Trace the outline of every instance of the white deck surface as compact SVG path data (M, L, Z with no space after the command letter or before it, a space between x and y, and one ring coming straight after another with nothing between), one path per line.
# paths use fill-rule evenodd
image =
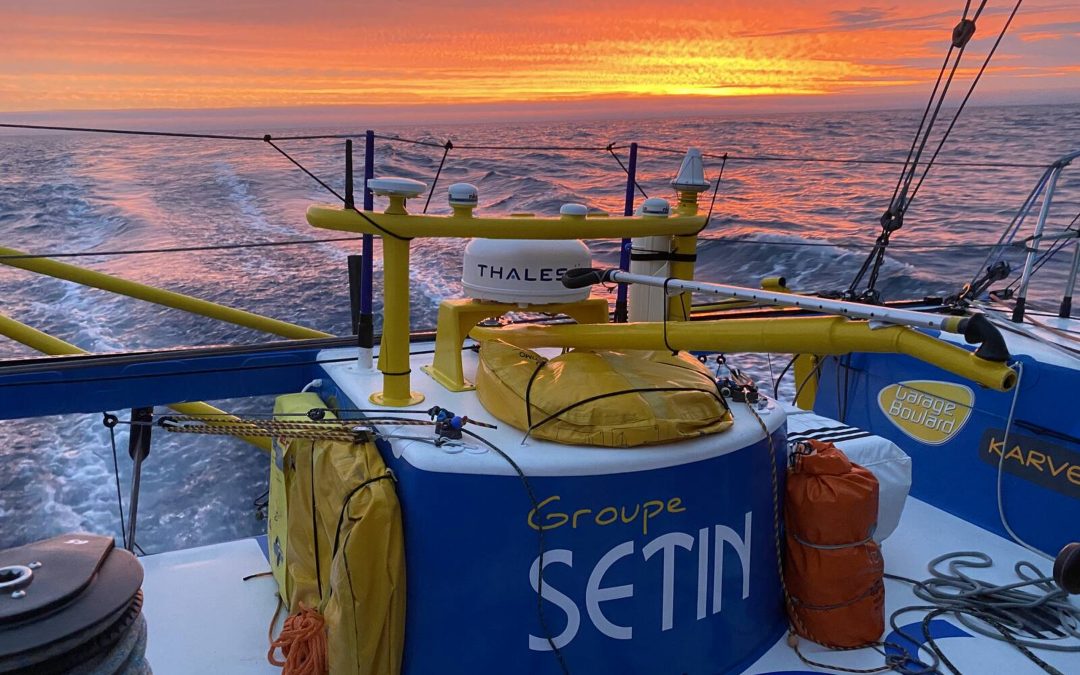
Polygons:
M269 624L276 608L276 584L271 576L263 576L243 581L245 576L269 570L269 565L256 539L233 542L148 556L140 558L145 570L144 593L144 611L148 625L147 655L154 673L160 675L175 673L206 675L221 673L253 674L281 672L266 661Z
M156 674L280 673L266 661L268 625L275 608L274 583L270 576L243 581L244 576L270 569L256 540L242 541L145 557L141 560L146 568L145 607L149 628L148 656ZM909 498L899 529L883 544L887 572L923 579L927 562L936 555L957 550L980 550L992 555L996 564L992 569L976 571L979 578L1007 582L1013 580L1012 564L1021 559L1033 560L1033 556L1015 544L917 500ZM963 673L1035 673L1040 671L1010 646L980 637L964 638L941 639L938 644ZM882 657L869 649L858 652L832 652L803 641L804 653L814 660L857 667L882 665ZM746 672L756 674L784 671L816 672L804 666L783 640ZM916 604L906 584L886 580L886 616L901 605ZM1080 655L1041 651L1038 655L1065 673L1080 673ZM921 620L921 613L911 613L904 622ZM1035 561L1044 571L1051 569L1048 561Z
M471 428L513 457L528 476L554 476L595 475L647 470L690 463L719 456L741 449L762 439L765 435L745 404L731 403L735 424L726 432L681 441L674 445L659 445L622 448L573 446L531 438L522 444L524 432L500 422L497 429L475 427ZM416 467L428 471L459 473L513 475L513 469L500 457L473 440L465 438L477 448L477 452L435 451L430 443L412 440L393 440L394 453ZM425 400L411 408L389 409L390 414L404 410L425 410L437 405L480 421L498 423L482 405L474 391L450 392L420 369L432 362L432 354L418 354L411 357L411 390L424 394ZM367 397L382 389L382 375L377 371L359 368L355 361L336 362L356 354L355 348L320 351L319 357L325 371L358 407L372 407ZM770 402L769 408L758 411L771 433L787 418L781 407ZM465 378L472 381L478 364L478 354L465 350L462 355ZM413 427L380 427L382 434L417 435ZM415 348L430 346L417 344Z

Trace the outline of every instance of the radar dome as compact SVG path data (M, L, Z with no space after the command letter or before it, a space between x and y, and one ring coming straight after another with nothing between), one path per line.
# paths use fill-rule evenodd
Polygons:
M574 302L588 299L590 288L568 289L562 285L561 278L568 269L591 267L591 257L588 247L579 240L498 240L477 238L470 241L464 253L462 284L467 295L473 299L513 303L522 306Z

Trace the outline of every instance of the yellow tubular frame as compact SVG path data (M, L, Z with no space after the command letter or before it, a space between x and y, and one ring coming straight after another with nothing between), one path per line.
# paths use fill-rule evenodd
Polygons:
M307 221L316 228L384 236L384 240L394 239L388 232L402 238L441 237L457 238L520 239L618 239L625 237L676 235L695 235L705 224L705 216L686 215L667 218L616 217L593 218L538 218L435 216L369 212L364 212L371 222L354 211L327 205L313 205L307 208Z
M693 322L650 323L560 326L510 326L503 328L474 328L469 335L480 341L498 339L523 348L552 347L602 349L662 350L669 348L686 350L834 355L856 352L897 353L908 355L998 391L1008 391L1016 384L1016 373L1007 364L984 360L963 348L934 338L907 327L893 326L872 329L867 321L854 321L839 317L812 317L808 318L735 319Z
M0 334L40 352L53 356L87 354L88 352L72 344L31 327L4 315L0 314ZM220 421L235 422L241 421L237 417L228 415L221 410L203 402L168 403L169 408L184 415L198 416L207 415L220 416ZM240 438L268 453L272 450L269 438L258 436Z
M379 368L383 373L383 390L369 397L373 403L389 406L407 406L421 402L424 397L410 388L409 325L409 269L410 239L418 237L448 238L531 239L607 239L644 236L676 236L682 250L693 252L696 247L696 236L705 224L705 217L694 215L691 207L672 218L609 217L599 218L566 217L554 218L478 218L461 213L451 216L408 215L401 198L392 198L390 206L385 213L366 211L361 214L353 210L327 205L311 205L307 211L307 221L316 228L369 234L381 236L383 245L384 277L384 318ZM689 262L674 270L684 278L692 279L694 264ZM682 296L688 317L690 297L688 292Z
M231 323L252 329L292 339L332 337L331 334L222 305L208 301L127 280L73 265L45 258L0 258L0 263L10 266L96 288ZM21 256L27 254L14 249L0 247L0 256Z

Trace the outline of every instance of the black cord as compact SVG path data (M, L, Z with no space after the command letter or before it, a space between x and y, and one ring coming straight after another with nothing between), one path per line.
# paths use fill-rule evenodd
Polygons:
M546 639L559 664L561 670L564 675L569 675L569 670L562 652L555 643L544 613L542 592L543 582L545 546L544 539L544 527L537 527L539 549L537 583L537 611L539 620ZM486 445L504 459L517 474L523 485L534 510L538 512L540 505L528 477L518 464L505 452L487 439L463 427L461 431Z
M788 361L788 362L773 382L773 390L775 399L779 400L778 389L783 378L798 358L798 354Z
M117 417L108 413L103 413L103 423L109 430L115 481L119 518L120 522L123 547L128 549L127 538L126 525L125 521L120 480L115 432L115 426L119 421Z
M49 258L107 257L150 254L163 254L271 247L281 247L318 244L322 243L359 241L363 237L339 237L335 238L324 238L225 244L175 247L171 248L133 249L113 251L84 251L68 252L62 251L11 255L0 255L0 261Z
M741 155L724 152L702 152L703 157L721 159L725 154L731 162L782 162L807 163L885 165L892 165L903 166L907 162L899 160L832 157L826 157L807 155ZM973 168L1044 168L1045 164L1009 162L973 161L944 161L937 164L944 166L966 167ZM685 154L685 149L671 148L639 144L639 149L681 155Z
M340 200L343 204L347 203L344 197L326 183L315 174L304 166L298 161L274 143L268 134L263 140L303 172L315 181L321 186ZM374 220L363 211L354 205L350 209L385 235L401 241L409 241L411 238L399 236L381 225Z
M672 347L668 338L668 312L667 308L668 296L668 287L669 283L672 279L669 277L664 279L663 290L664 302L662 328L663 339L665 347L670 351L672 355L676 355L679 351Z
M613 145L610 145L605 148L617 162L627 176L629 177L630 175L629 169L625 166L620 157L615 153ZM648 199L648 195L634 177L634 186L642 195L646 199Z
M683 387L654 387L635 388L603 393L583 399L562 408L536 423L529 426L522 441L525 442L534 430L556 419L567 412L583 405L606 398L630 394L697 391L708 394L715 398L726 411L730 410L724 398L715 390L704 389L683 386Z
M707 228L711 219L718 194L718 191L723 174L727 161L727 154L725 153L722 160L721 166L716 179L709 209L705 220L698 234Z
M344 197L302 164L273 142L271 137L268 135L263 138L267 144L279 153L326 190L332 194L344 203L345 201Z
M428 191L427 199L424 206L423 213L426 214L443 168L449 152L454 147L451 141L448 140L443 147L444 151L435 175L431 186Z

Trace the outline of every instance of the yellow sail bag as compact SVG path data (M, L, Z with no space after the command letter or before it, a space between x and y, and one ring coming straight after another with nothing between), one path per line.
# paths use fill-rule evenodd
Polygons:
M356 443L275 438L271 469L268 540L271 564L282 600L293 613L301 606L316 607L326 620L329 668L331 673L376 673L394 675L400 671L404 639L405 601L404 543L400 508L393 478L373 442ZM326 406L314 393L279 396L275 405L275 418L293 421L311 409Z
M489 413L518 429L531 429L532 436L562 443L614 447L626 447L665 442L724 431L732 425L732 416L718 390L711 372L690 355L661 352L574 350L550 359L496 339L482 343L475 385L479 399Z

